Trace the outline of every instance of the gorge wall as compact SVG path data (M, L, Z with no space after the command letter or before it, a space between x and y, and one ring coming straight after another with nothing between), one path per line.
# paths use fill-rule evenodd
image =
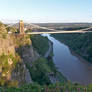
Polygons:
M0 25L0 84L1 86L6 85L15 86L19 86L26 83L30 83L32 82L31 77L29 71L26 67L25 62L29 62L31 66L31 62L35 61L39 56L39 54L35 53L37 52L33 50L32 43L29 36L28 35L24 35L16 34L18 35L9 34L11 35L7 34L7 30L6 30L4 25L1 22Z

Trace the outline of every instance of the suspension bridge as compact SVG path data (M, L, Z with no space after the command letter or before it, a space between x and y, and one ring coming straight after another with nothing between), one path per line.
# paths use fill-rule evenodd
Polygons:
M43 29L43 31L39 32L31 32L25 33L26 30L24 28L24 24L22 20L20 21L19 22L19 33L22 34L30 34L28 35L37 34L60 34L58 33L62 34L75 33L91 33L92 31L87 31L91 29L92 29L92 27L87 28L79 30L68 31L66 30L67 31L63 30L58 30L52 29L45 27L41 27L37 25L32 24L33 26ZM16 24L11 24L7 26L6 27L6 28L12 26ZM44 31L44 29L46 30L50 30L47 32L48 31Z

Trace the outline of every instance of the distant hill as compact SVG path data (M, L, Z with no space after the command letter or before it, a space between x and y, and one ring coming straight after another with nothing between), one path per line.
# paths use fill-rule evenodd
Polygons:
M46 27L58 30L75 30L82 29L90 27L92 27L92 23L36 23L36 25L38 25L42 27Z
M92 23L34 23L36 24L43 27L59 27L64 26L62 27L73 26L92 26Z

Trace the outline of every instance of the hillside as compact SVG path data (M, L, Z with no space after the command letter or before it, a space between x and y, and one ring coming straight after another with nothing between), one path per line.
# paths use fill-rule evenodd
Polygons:
M60 41L64 43L70 47L70 49L71 49L76 53L81 56L85 59L91 63L92 63L92 33L86 33L84 34L55 34L51 36L53 36Z
M58 30L74 30L75 28L75 30L84 28L91 27L92 25L92 23L36 23L36 25L38 25L42 27L46 27Z

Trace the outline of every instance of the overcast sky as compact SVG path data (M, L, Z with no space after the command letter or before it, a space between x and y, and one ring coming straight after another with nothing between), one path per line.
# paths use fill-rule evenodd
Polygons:
M28 22L33 22L31 23L36 22L36 23L39 22L92 22L92 0L0 0L0 20L5 21L5 22L11 20L13 23L15 19L16 21L21 19Z

